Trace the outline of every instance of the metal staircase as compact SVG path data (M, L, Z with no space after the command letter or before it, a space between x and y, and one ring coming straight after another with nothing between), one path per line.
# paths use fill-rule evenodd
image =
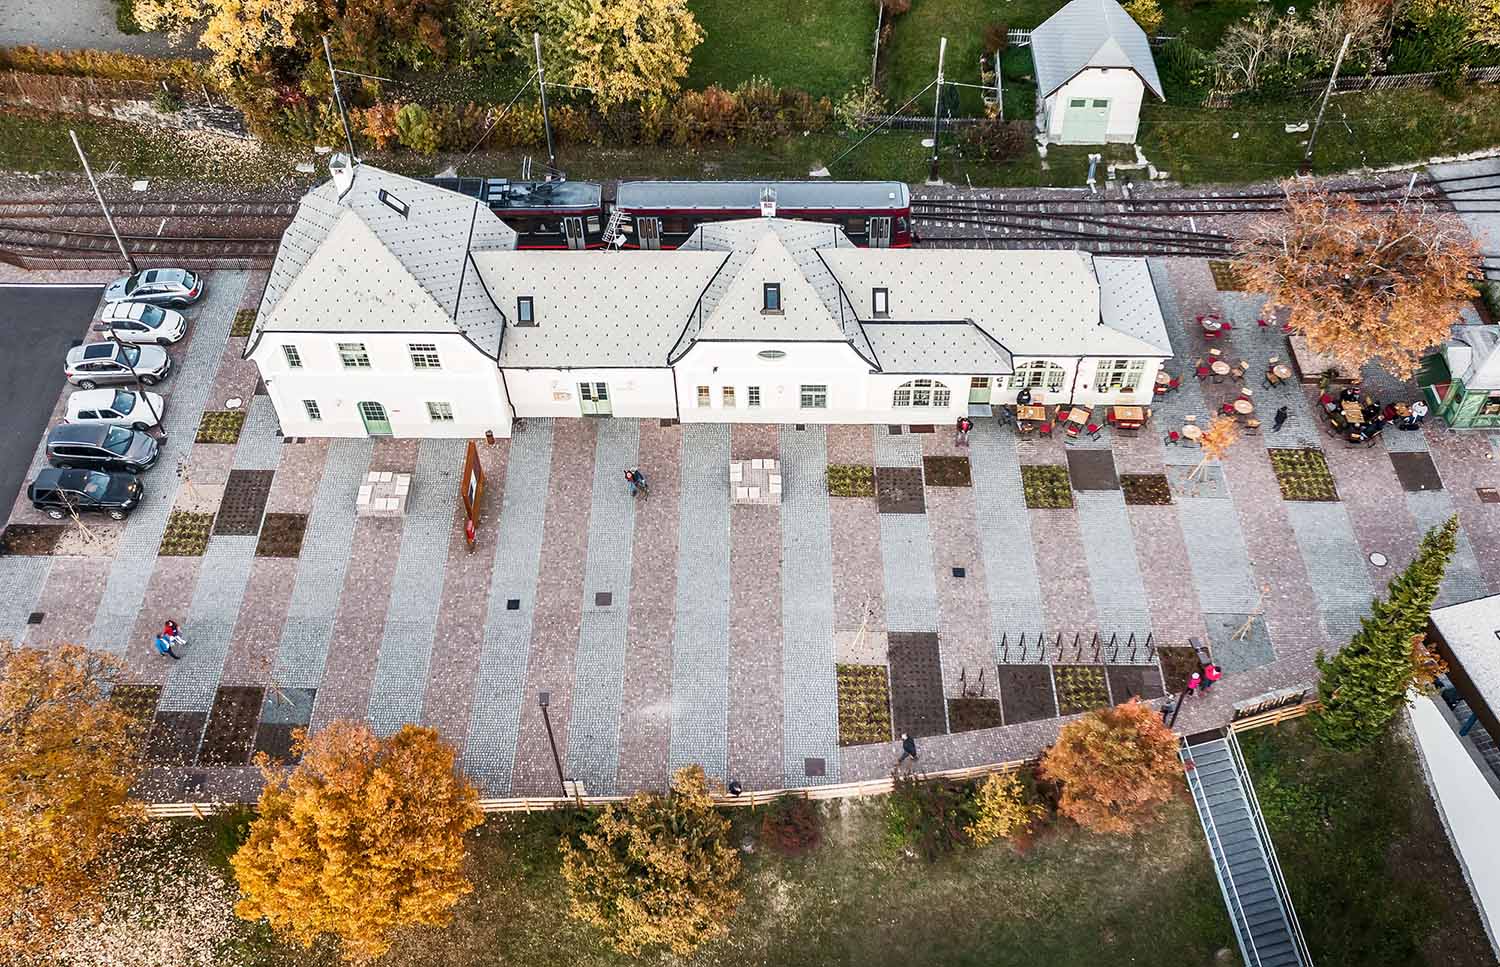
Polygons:
M611 212L601 238L602 242L606 249L612 250L619 249L624 241L624 234L622 229L625 213L616 207Z
M1197 735L1181 740L1179 752L1241 950L1246 967L1311 967L1312 963L1294 911L1234 733L1225 731Z

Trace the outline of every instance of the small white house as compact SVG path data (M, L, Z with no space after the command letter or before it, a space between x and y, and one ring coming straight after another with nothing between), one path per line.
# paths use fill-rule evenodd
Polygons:
M1031 32L1030 44L1038 89L1038 132L1047 143L1074 144L1132 143L1136 140L1141 104L1146 90L1164 100L1163 88L1153 60L1148 36L1116 0L1073 0Z

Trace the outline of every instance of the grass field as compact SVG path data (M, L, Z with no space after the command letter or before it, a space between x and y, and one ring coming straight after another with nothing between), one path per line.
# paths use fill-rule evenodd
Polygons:
M1305 720L1243 733L1241 743L1313 961L1321 967L1477 967L1494 964L1492 952L1403 728L1368 750L1350 754L1334 754L1315 740Z
M875 0L821 0L815 3L804 0L690 0L689 5L706 34L703 42L695 52L686 85L694 89L716 84L729 88L754 76L768 77L778 85L803 88L816 95L836 97L870 75L876 17Z

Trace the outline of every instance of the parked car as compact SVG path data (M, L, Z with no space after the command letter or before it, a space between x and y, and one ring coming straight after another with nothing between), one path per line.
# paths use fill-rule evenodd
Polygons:
M41 471L28 487L28 496L34 507L56 520L66 519L73 512L104 513L116 520L123 520L140 502L144 495L144 488L135 475L75 469L60 469L48 468Z
M124 345L108 340L73 347L67 354L65 372L68 380L84 389L92 389L99 385L132 384L138 379L142 384L153 385L167 376L171 368L171 360L165 350L158 346Z
M142 432L157 425L163 412L164 400L160 395L124 389L117 390L100 389L73 392L67 399L64 422L68 424L95 424L125 426Z
M162 345L174 343L182 339L187 333L187 321L180 312L146 303L131 302L107 303L95 330L109 332L115 340L133 343L156 343Z
M105 300L112 303L117 302L147 303L181 309L200 299L204 289L202 279L188 270L176 268L160 268L143 270L124 278L115 280L106 289Z
M54 467L137 473L150 469L158 461L159 449L157 441L145 433L121 426L101 423L61 424L50 431L45 441L45 452L49 463Z

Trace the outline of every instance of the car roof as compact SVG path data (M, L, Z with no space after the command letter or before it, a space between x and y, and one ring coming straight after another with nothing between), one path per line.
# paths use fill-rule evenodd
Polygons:
M104 424L84 423L86 424L60 424L50 431L47 438L47 443L101 443L115 427Z
M52 487L66 487L79 488L83 486L89 476L97 471L73 469L45 468L39 472L33 481L33 486Z
M148 312L154 310L163 311L149 303L139 302L116 302L107 304L101 317L107 320L138 319Z
M70 394L68 398L68 409L71 413L84 408L98 408L111 406L118 393L122 391L120 388L106 388L108 389L79 390ZM127 388L123 391L134 393L134 391Z
M116 343L107 340L90 343L76 348L69 355L74 358L89 360L108 359L114 356L118 348Z

